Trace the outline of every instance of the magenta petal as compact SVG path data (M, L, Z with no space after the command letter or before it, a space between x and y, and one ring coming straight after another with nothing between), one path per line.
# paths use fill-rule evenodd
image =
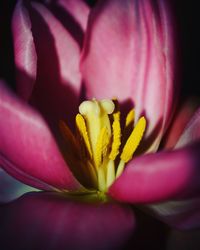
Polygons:
M14 45L14 49L16 69L16 74L17 90L19 95L25 99L29 99L31 94L36 77L37 57L34 43L31 28L31 24L30 20L29 15L26 9L23 5L21 0L16 4L12 20L13 41Z
M176 145L175 144L175 148L179 148L183 147L188 144L190 144L196 141L199 141L200 139L200 108L199 108L191 119L187 126L180 137Z
M49 130L46 124L43 120L40 115L21 101L6 89L4 85L0 82L0 160L0 165L10 174L26 184L42 189L48 190L53 188L66 189L72 189L72 190L80 188L80 185L73 176L62 157L52 135Z
M79 65L80 49L78 44L60 22L56 18L44 5L34 2L28 7L32 26L32 30L38 59L37 66L37 77L33 93L30 101L43 115L50 125L52 127L57 128L58 120L67 118L69 120L73 118L75 113L77 112L79 100L79 93L81 86L81 76L79 70Z
M200 148L200 143L180 150L146 155L135 159L130 162L122 175L114 182L109 191L110 195L114 198L123 202L138 203L145 203L158 202L171 198L176 198L186 196L194 196L196 191L200 190L200 169L199 171L200 156L199 152Z
M83 77L86 82L86 89L89 97L104 98L110 98L117 97L122 101L131 100L135 106L137 117L144 112L148 120L148 131L153 133L153 130L163 129L167 126L174 102L174 41L173 26L166 1L158 1L154 2L147 0L135 1L137 0L109 0L107 1L99 1L95 8L91 12L82 59L82 69Z
M115 249L123 249L123 245L129 238L135 227L135 221L133 212L129 207L114 203L101 203L97 204L83 203L76 201L69 200L65 197L56 194L40 193L41 194L31 193L24 196L16 201L5 207L6 213L5 212L6 217L3 224L1 220L1 228L4 236L1 242L5 249L52 249L50 250L79 249L100 249L106 250Z
M80 0L58 0L56 4L64 9L71 14L71 15L80 26L82 29L82 31L85 31L86 29L88 19L89 11L90 11L89 7L84 1Z
M173 119L171 123L163 140L162 144L162 148L166 149L170 149L174 148L180 138L180 136L188 130L189 122L193 116L199 105L199 101L195 97L191 97L182 102L177 109L173 117ZM185 128L187 130L184 132Z
M33 191L35 191L37 190L29 186L27 186L13 178L9 175L2 169L0 169L0 204L2 203L6 203L18 198L25 193Z

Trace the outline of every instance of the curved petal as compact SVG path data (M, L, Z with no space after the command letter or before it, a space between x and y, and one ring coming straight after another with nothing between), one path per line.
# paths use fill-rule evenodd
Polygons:
M16 4L16 5L12 19L12 28L13 36L14 50L15 58L16 72L16 76L17 90L18 94L26 100L28 100L32 92L32 91L36 77L37 61L37 57L34 43L31 28L31 23L29 15L27 10L24 6L21 0Z
M180 137L181 136L182 138L183 131L185 134L184 130L188 127L188 124L190 120L193 116L199 105L199 101L194 97L193 97L191 98L190 98L181 103L177 109L176 114L175 112L174 117L166 134L163 140L162 144L162 148L167 149L169 149L174 148Z
M66 29L72 36L76 41L79 45L81 49L82 47L84 38L84 34L86 29L88 19L89 11L90 11L89 7L84 1L80 0L60 0L56 1L52 1L46 2L46 6L50 9L53 14L62 24Z
M41 194L30 193L17 200L4 208L6 212L5 214L6 218L1 223L1 227L4 236L1 242L5 249L33 249L52 249L58 250L71 249L93 249L97 250L104 249L122 249L124 244L133 232L135 225L135 220L132 210L128 207L114 203L101 203L97 204L83 203L77 201L69 200L64 197L57 194L39 193Z
M119 0L108 0L106 1L99 1L96 6L91 12L82 59L82 64L81 66L83 77L86 82L86 89L89 97L104 98L111 98L116 97L122 101L131 100L136 110L136 118L138 118L143 112L148 120L148 135L157 133L167 127L174 103L174 91L175 87L174 82L175 59L174 52L174 39L172 19L166 1L158 1L140 0L142 1L130 0L121 1Z
M37 190L33 188L25 185L22 183L16 180L10 176L2 169L0 169L0 204L2 203L6 203L18 198L25 193L33 191L35 191Z
M70 14L81 28L83 32L84 31L85 32L87 24L89 12L90 10L89 6L83 1L81 0L58 0L57 2L56 0L56 5L62 7L66 12L70 13Z
M184 146L195 142L200 140L200 108L199 108L194 115L191 120L188 124L187 126L180 137L176 145L175 144L175 148L179 148L184 147Z
M195 144L179 150L168 152L163 152L155 154L149 154L132 160L123 173L114 183L110 188L109 192L112 197L123 202L140 203L149 203L172 199L176 198L191 197L195 196L196 192L200 190L200 172L199 168L200 158L200 143Z
M25 42L20 45L21 49L25 50L24 43L28 43L29 36L33 37L34 44L37 55L37 73L36 80L32 94L29 102L34 105L43 115L45 117L52 128L56 129L58 120L66 118L67 116L71 118L77 111L79 99L79 94L81 86L81 76L79 70L80 49L78 44L67 30L51 12L43 5L39 3L24 1L21 6L20 12L23 18L31 22L27 28L27 34L22 35L19 29L17 34L16 32L15 40L22 36ZM28 72L20 72L27 81L32 81L27 73ZM26 54L30 53L30 48L27 48Z
M52 135L49 130L46 124L37 112L36 112L21 101L10 92L5 87L1 82L0 84L0 160L0 165L10 174L24 183L40 189L72 189L74 190L80 188L80 184L76 180L67 166L62 157Z

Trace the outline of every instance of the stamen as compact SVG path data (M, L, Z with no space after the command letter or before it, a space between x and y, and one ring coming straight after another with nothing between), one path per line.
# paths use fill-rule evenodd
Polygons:
M85 187L99 190L101 192L105 193L112 184L116 178L120 176L124 169L127 162L130 161L143 136L146 125L146 121L144 117L140 118L135 127L134 126L135 113L134 109L129 112L126 118L125 126L122 131L120 120L120 115L119 107L114 107L118 104L117 100L112 101L110 100L102 100L98 101L94 99L92 100L83 102L79 107L80 114L77 114L76 119L77 134L75 137L65 123L61 121L59 125L62 133L64 135L68 149L66 158L69 165L73 167L73 172ZM112 122L112 128L111 125L111 120Z
M92 152L90 143L88 135L86 126L84 118L79 114L77 114L76 117L76 125L78 129L80 134L82 137L84 141L85 145L90 157L92 158Z
M107 153L108 149L108 145L110 140L109 135L107 131L107 128L105 127L103 128L102 128L97 141L95 153L94 155L94 159L96 167L97 169L103 162L103 160Z
M133 154L137 148L141 140L146 127L146 121L144 117L141 117L135 127L128 139L123 149L122 153L120 157L125 163L131 160Z
M112 126L113 139L112 144L112 149L109 156L109 159L114 160L115 160L116 157L119 153L119 149L121 142L121 135L120 118L120 112L116 112L118 113L114 113L113 116L114 120Z
M106 178L107 176L106 182L106 186L109 187L111 186L115 179L115 167L114 162L113 160L109 160L107 167L107 174Z
M127 127L131 125L132 124L134 124L135 112L133 108L132 110L130 110L126 117L125 127Z

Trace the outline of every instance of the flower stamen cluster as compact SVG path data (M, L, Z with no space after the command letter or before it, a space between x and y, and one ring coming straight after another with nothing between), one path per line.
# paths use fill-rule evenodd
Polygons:
M134 114L134 110L132 110L127 114L125 125L122 126L120 118L120 112L117 108L116 101L109 100L107 99L98 101L94 99L92 100L82 102L79 107L79 114L76 115L76 134L74 135L66 124L62 120L60 123L60 128L63 135L66 139L66 141L70 148L70 153L66 157L69 165L72 165L72 169L79 167L79 175L84 177L87 183L86 186L97 190L101 192L106 192L115 179L120 176L124 169L126 163L128 163L132 158L143 136L146 126L146 120L143 115L135 124Z

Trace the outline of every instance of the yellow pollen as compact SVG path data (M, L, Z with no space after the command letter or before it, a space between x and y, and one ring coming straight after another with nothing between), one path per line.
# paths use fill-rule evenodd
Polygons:
M84 118L79 114L77 114L76 117L76 125L80 134L81 138L82 137L85 144L85 145L90 157L92 158L92 152L90 143L87 130Z
M131 125L132 124L134 124L135 112L133 108L132 111L131 109L126 117L126 122L125 127L127 127Z
M116 112L118 113L113 114L113 118L114 120L112 125L113 135L112 147L109 157L109 159L114 160L115 160L116 157L119 153L119 149L121 142L121 134L120 117L120 112Z
M84 177L87 176L87 181L84 183L88 183L87 188L92 188L105 193L109 187L123 171L127 162L131 160L144 134L146 126L146 121L144 117L140 118L134 128L134 110L131 110L126 117L125 125L121 127L120 114L119 108L116 111L115 105L118 105L117 100L114 101L105 99L99 101L94 99L92 100L82 102L79 107L79 114L76 115L76 121L77 133L75 136L62 120L60 123L60 129L65 138L67 143L71 145L75 156L79 154L76 160L69 160L69 164L72 164L71 168L74 173L76 172L74 169L80 168ZM124 127L124 131L120 128ZM70 153L68 153L68 157L70 157Z
M133 130L126 143L124 147L121 155L120 158L126 163L131 160L131 159L141 140L146 127L146 121L144 117L141 117Z
M96 151L95 149L94 159L96 167L97 168L101 166L105 157L106 157L108 149L108 145L110 140L108 132L106 127L105 127L101 129L96 145Z

